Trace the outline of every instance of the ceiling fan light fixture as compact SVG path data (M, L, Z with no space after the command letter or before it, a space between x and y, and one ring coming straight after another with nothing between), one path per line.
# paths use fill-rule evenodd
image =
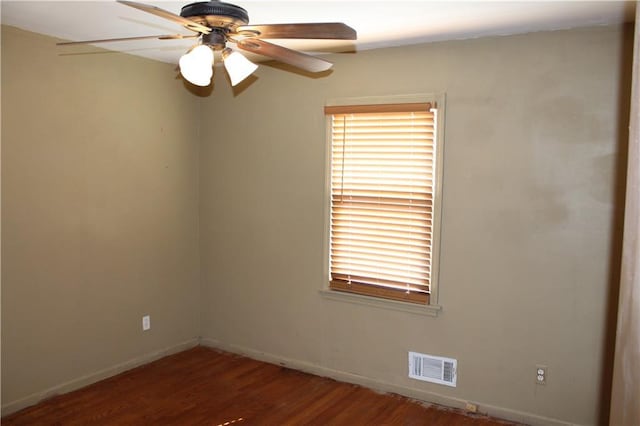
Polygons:
M179 61L180 71L183 77L192 84L199 86L208 86L211 82L213 72L214 54L212 49L206 45L198 45L181 57Z
M229 48L225 48L222 53L223 62L231 81L232 86L235 86L244 80L256 70L258 66L249 60L242 54Z

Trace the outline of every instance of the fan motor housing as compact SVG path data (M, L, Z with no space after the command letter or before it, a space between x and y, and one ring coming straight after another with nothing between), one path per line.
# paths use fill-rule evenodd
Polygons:
M181 10L180 15L200 24L212 27L222 28L232 30L241 25L245 25L249 23L249 17L247 11L243 8L235 5L213 0L215 1L198 2L185 5Z

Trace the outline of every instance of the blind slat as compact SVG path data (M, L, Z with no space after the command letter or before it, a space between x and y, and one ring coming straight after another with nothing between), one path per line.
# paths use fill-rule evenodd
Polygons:
M365 215L367 216L349 216L347 220L351 223L358 224L376 224L383 223L387 226L394 227L424 227L431 230L431 222L428 220L420 220L414 219L379 216ZM340 219L345 217L337 214L332 214L332 220Z
M381 221L386 217L397 219L403 219L401 218L420 220L427 220L431 219L431 211L419 211L415 210L407 211L400 211L382 206L376 206L376 208L372 208L372 206L365 204L360 205L356 204L346 205L343 208L337 204L333 210L334 216L341 215L343 219L352 216L352 211L355 210L355 214L360 216L377 217Z
M384 276L394 278L401 276L405 279L411 279L421 283L426 283L428 279L429 268L406 264L399 264L388 262L384 263L353 258L348 262L332 261L332 266L337 270L343 270L352 272L365 271L369 274L380 277Z
M389 235L396 235L404 237L408 233L415 234L416 236L423 237L431 234L430 227L426 224L417 226L404 224L394 224L387 222L382 223L366 222L355 220L352 220L340 223L333 226L336 233L347 234L352 234Z
M413 252L405 250L398 252L391 250L378 249L373 247L364 247L352 246L346 251L338 250L334 250L331 256L353 256L357 258L364 257L375 259L384 260L390 257L402 260L400 261L413 262L419 262L425 265L430 265L429 256L421 251Z

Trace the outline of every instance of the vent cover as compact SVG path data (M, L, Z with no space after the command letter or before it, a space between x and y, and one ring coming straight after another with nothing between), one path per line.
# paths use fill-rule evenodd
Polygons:
M409 377L415 379L449 386L456 387L457 371L457 360L413 352L409 352Z

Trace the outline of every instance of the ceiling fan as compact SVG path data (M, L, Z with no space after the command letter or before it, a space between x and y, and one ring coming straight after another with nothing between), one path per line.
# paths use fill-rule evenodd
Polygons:
M148 39L158 39L162 40L175 39L198 38L197 44L181 57L179 63L181 73L185 79L195 85L206 86L210 84L213 73L214 51L221 51L224 65L234 86L254 72L257 67L239 52L227 47L228 42L233 43L241 50L266 56L309 72L321 72L329 69L333 64L323 59L265 41L264 39L321 39L354 40L358 37L354 29L342 23L306 23L249 25L248 13L244 8L217 0L187 4L181 9L180 16L155 6L130 1L116 0L120 3L172 21L195 33L190 35L177 34L63 42L57 45L68 45Z

